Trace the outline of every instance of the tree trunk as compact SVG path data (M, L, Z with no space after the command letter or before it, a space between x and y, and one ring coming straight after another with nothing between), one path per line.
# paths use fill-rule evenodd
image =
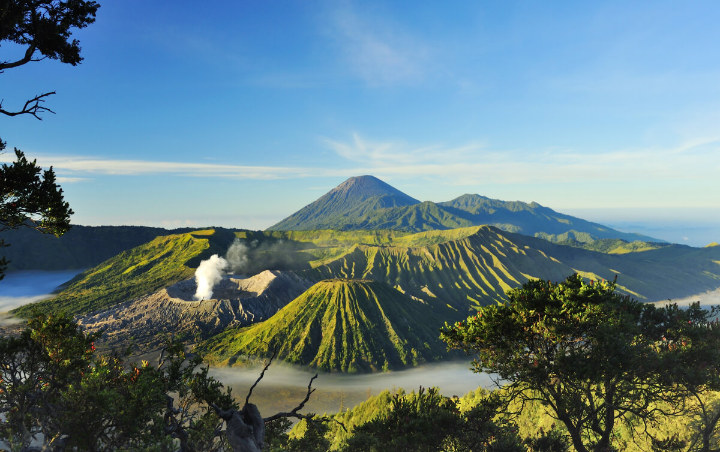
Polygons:
M226 435L231 446L234 452L261 452L264 442L265 427L264 421L256 405L247 403L241 411L232 410L231 416L225 418L227 426L226 431Z

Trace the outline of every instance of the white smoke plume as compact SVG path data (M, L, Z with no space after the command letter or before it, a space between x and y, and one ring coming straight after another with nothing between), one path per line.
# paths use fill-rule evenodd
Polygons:
M226 258L229 266L233 272L243 273L249 264L249 258L248 256L249 248L243 241L236 239L229 248L226 254ZM253 241L252 245L256 246L258 242Z
M228 266L228 262L223 258L215 254L208 259L201 262L195 273L195 278L197 285L197 289L193 299L200 300L211 299L213 294L213 288L218 282L222 280L224 269Z

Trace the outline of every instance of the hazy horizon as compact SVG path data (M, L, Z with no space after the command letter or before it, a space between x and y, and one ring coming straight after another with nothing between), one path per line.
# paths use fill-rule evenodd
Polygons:
M685 208L681 207L669 208L580 208L557 209L553 206L545 205L553 210L607 226L620 231L645 235L669 242L697 247L702 247L714 242L720 243L720 209ZM205 222L201 219L178 222L166 221L110 222L95 222L81 223L73 221L73 224L88 226L121 226L126 225L160 227L170 229L189 227L203 228L212 226L230 228L256 230L265 230L296 211L285 214L252 219L243 223L230 218L213 222Z

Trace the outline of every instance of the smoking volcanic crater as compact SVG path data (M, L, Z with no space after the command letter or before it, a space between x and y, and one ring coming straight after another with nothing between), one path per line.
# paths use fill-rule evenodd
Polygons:
M198 283L195 278L185 280L177 283L164 289L170 298L189 302L225 300L238 301L244 299L256 297L260 295L280 272L275 272L267 270L252 277L248 277L243 275L229 274L222 275L220 280L212 288L211 297L198 300L197 294L198 288Z
M229 327L244 326L267 319L310 287L311 282L291 272L266 270L250 277L244 277L234 274L224 274L211 288L212 298L198 300L196 296L198 287L196 278L187 279L162 289L152 294L122 303L109 309L83 316L78 319L79 323L89 331L103 331L103 343L110 347L120 345L132 337L135 343L148 350L161 346L166 333L171 333L186 340L193 337L204 339L220 332Z

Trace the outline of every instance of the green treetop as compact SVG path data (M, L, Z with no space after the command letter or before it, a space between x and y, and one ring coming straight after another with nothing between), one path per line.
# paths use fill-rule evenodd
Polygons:
M709 312L701 309L680 310L674 305L664 308L642 303L616 292L613 282L586 282L576 274L559 283L540 280L527 281L522 287L508 291L509 302L483 308L465 321L443 327L441 335L449 345L476 355L473 365L475 371L495 374L505 387L506 398L516 402L540 401L547 409L550 415L565 425L576 451L612 451L613 431L624 421L639 420L648 424L662 415L682 415L684 410L679 401L685 396L681 388L703 388L720 367L717 351L700 359L698 351L717 350L720 343L717 324L709 321ZM706 371L690 372L688 368L698 369L702 364Z

